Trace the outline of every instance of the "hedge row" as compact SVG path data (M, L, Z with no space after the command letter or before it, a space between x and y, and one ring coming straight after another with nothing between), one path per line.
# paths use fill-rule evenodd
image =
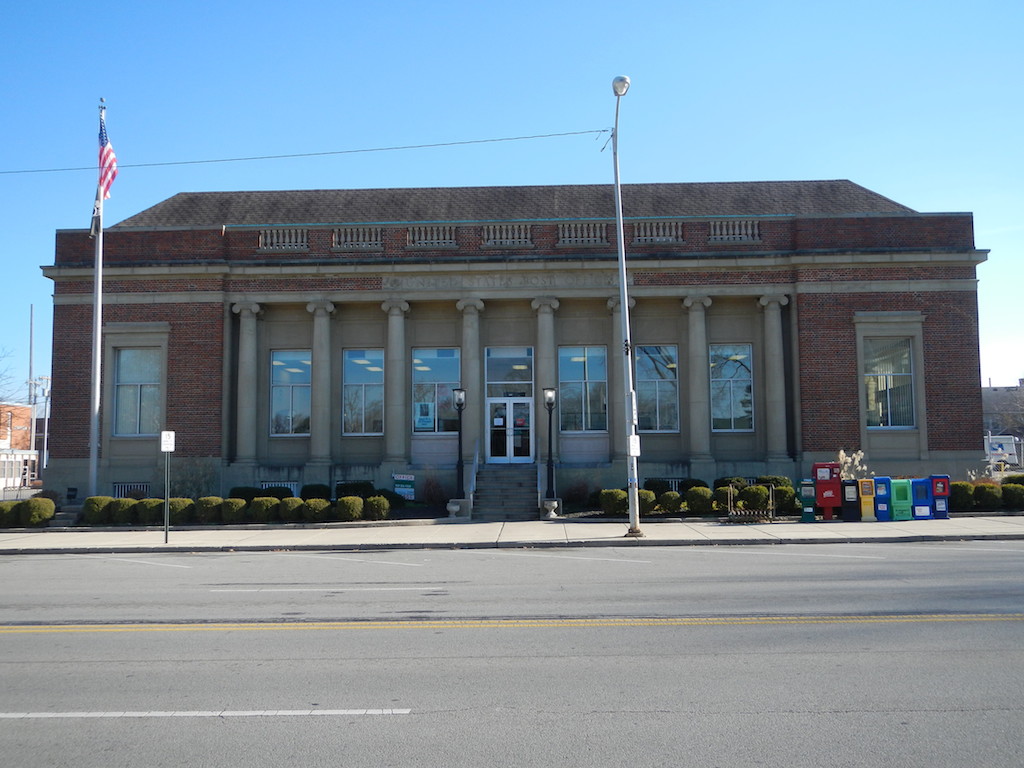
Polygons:
M966 512L977 511L1024 511L1024 474L1005 477L1001 485L993 482L977 482L955 481L950 484L950 507L952 511Z
M0 528L33 527L45 527L55 514L55 505L52 499L37 497L22 500L0 501Z
M391 507L388 499L382 496L374 496L365 500L357 496L340 498L335 505L328 500L316 497L306 499L290 497L256 496L247 502L244 498L207 496L195 500L184 498L172 498L168 500L169 521L172 526L259 523L283 523L371 520L383 520L389 516ZM83 506L82 523L93 526L112 525L161 525L164 521L164 499L136 499L95 496L86 499Z
M638 491L639 513L647 516L660 514L669 515L685 513L691 516L709 516L727 513L728 509L766 510L773 499L777 514L798 514L800 510L796 493L789 478L778 476L763 476L755 479L754 484L748 484L744 478L732 477L715 479L713 491L704 481L693 479L680 480L678 485L684 492L668 490L667 481L653 480L646 481L643 489ZM599 491L597 501L603 514L610 516L621 516L628 512L628 495L624 489L607 489Z

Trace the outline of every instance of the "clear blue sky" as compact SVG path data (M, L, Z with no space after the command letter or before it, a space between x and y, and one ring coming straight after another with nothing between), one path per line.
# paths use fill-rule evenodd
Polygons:
M353 3L349 0L124 2L93 4L41 0L5 8L0 67L8 119L0 147L0 171L91 167L95 165L98 99L106 97L108 130L122 168L104 212L111 225L180 191L611 183L611 156L601 149L608 134L312 158L132 168L136 164L350 150L605 129L613 122L612 77L626 73L634 83L622 104L620 153L623 183L846 178L923 212L974 212L977 246L992 252L980 269L982 382L1008 386L1024 376L1021 299L1024 286L1023 3L1019 0L976 0L970 3L907 0L622 2L554 0ZM49 374L51 286L39 266L52 263L55 230L89 226L96 171L0 174L4 292L0 347L9 353L0 364L16 382L28 377L30 305L35 307L35 376Z

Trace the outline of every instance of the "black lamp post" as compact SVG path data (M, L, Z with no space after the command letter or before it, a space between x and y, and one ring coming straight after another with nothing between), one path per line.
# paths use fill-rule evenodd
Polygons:
M466 406L466 389L456 388L452 390L454 405L458 415L458 443L456 467L457 474L456 499L464 499L464 477L463 442L463 412Z
M547 487L545 498L550 500L555 499L554 488L553 436L553 411L556 406L557 394L557 390L553 388L545 388L543 391L544 405L548 413L547 468Z

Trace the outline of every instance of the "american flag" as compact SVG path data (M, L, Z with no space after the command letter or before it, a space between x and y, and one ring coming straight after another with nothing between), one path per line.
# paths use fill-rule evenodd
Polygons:
M106 132L104 116L101 111L100 119L99 140L99 192L103 199L110 199L109 189L117 175L117 162L115 154Z

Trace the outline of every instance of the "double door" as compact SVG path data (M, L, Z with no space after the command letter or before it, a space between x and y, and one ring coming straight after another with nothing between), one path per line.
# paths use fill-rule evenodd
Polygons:
M487 398L487 463L529 463L534 460L533 439L533 398L507 397L503 398Z

